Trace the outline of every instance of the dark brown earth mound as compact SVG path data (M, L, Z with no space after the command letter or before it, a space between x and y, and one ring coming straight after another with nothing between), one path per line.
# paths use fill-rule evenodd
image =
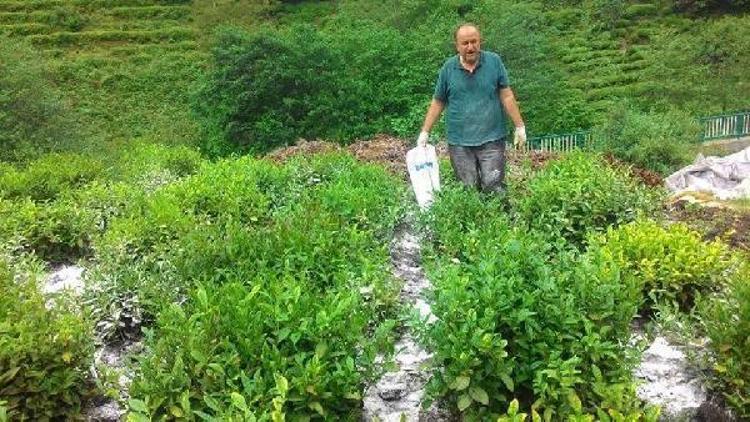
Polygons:
M683 222L703 235L705 240L711 240L719 238L732 247L750 252L750 212L737 210L726 207L709 206L691 203L687 201L676 201L669 207L668 212L673 219Z
M358 159L364 162L373 163L382 165L392 173L407 178L407 173L405 159L407 151L415 145L414 141L383 134L379 134L369 139L358 140L346 147L342 147L334 143L320 140L312 141L300 140L296 145L277 149L266 156L275 161L282 162L293 156L301 154L307 155L346 150ZM551 160L555 159L560 155L550 152L532 151L523 153L510 149L505 153L509 164L519 166L528 158L531 162L532 169L538 169ZM440 143L435 146L440 159L448 159L448 146L444 143Z

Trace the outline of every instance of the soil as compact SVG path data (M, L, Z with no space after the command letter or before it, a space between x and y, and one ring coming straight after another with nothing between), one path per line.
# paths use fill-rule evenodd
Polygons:
M697 204L684 200L680 200L669 205L667 211L669 216L674 220L683 222L693 229L702 234L705 240L709 241L719 238L731 247L741 250L750 252L750 212L737 210L722 206L709 206Z
M346 151L350 153L360 161L382 165L391 173L407 180L408 176L406 167L405 158L407 151L415 146L414 141L385 134L379 134L367 139L358 140L346 147L342 147L334 143L320 140L312 141L301 139L296 145L282 148L273 151L266 156L276 162L282 162L294 156L301 154L307 155L340 151ZM512 150L506 150L506 157L508 164L519 167L525 160L529 159L533 170L541 168L549 161L556 159L559 155L551 152L533 151L522 153ZM444 143L437 143L436 148L437 154L440 159L449 159L448 146Z
M633 177L633 178L647 186L652 187L659 187L664 186L664 180L661 174L647 169L637 167L620 160L611 155L606 155L605 159L614 167L624 170Z

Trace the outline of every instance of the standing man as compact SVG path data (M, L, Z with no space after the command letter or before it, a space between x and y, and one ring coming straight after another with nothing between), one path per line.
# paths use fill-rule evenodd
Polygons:
M430 130L447 106L446 118L449 153L454 172L466 187L478 187L485 192L504 192L506 127L503 108L515 125L514 145L522 149L526 140L525 127L513 93L510 87L506 70L498 54L480 49L480 32L474 24L462 24L455 32L454 37L457 54L446 61L440 71L432 101L425 118L417 143L421 146L426 145Z

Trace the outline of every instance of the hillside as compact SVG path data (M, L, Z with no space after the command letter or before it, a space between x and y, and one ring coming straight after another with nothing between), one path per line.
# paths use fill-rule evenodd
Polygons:
M504 57L532 133L556 133L590 128L606 120L615 106L625 103L643 112L665 112L674 108L691 117L747 108L750 86L745 76L750 60L748 16L734 14L699 15L676 12L671 1L630 1L603 6L595 2L561 2L551 6L545 2L486 1L471 5L460 2L303 2L296 4L246 4L228 1L126 0L0 0L0 33L28 41L43 55L54 81L76 113L85 146L119 143L138 138L164 143L201 143L200 119L191 110L191 94L205 84L204 75L210 64L214 30L228 23L254 33L275 34L301 24L314 24L333 54L375 56L360 66L373 66L380 55L385 61L376 65L383 69L363 69L337 78L366 78L360 82L380 84L373 96L393 99L370 116L366 109L348 108L370 122L355 131L343 127L328 131L299 127L293 137L332 137L345 141L383 131L409 137L418 128L440 62L451 53L450 32L457 21L477 21L484 30L485 48L499 51ZM372 72L392 74L386 82L371 79ZM395 47L407 63L392 63ZM347 107L333 102L330 107Z

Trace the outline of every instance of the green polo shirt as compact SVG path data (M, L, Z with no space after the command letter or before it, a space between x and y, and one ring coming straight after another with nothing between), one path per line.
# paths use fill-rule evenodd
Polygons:
M446 105L446 119L448 143L453 145L474 146L499 139L506 136L505 118L498 94L498 90L509 86L507 73L499 55L486 51L480 51L479 61L472 74L462 66L457 55L448 59L440 70L433 97Z

